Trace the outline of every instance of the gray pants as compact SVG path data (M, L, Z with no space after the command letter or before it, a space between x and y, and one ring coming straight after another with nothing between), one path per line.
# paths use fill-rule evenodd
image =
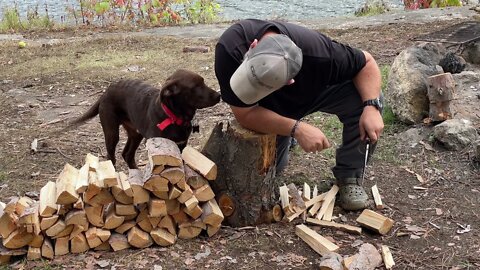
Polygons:
M342 143L336 151L336 164L332 169L335 179L356 178L362 177L365 155L365 145L360 139L359 124L359 120L363 110L363 103L359 94L352 81L347 82L329 87L319 95L307 112L304 116L316 112L323 112L336 115L343 124ZM287 166L289 157L288 156L292 138L288 136L277 136L277 165L276 170L278 174ZM375 145L370 146L370 155L374 151Z

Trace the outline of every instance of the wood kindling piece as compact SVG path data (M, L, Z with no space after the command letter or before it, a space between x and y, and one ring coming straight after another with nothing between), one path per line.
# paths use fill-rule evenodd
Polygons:
M325 198L328 193L327 192L319 195L306 202L305 203L305 208L307 209L313 206L312 208L316 206L317 204L319 205L318 208L320 208L321 204L321 203ZM286 216L286 220L289 222L290 222L305 212L304 210L300 210L291 214L290 216ZM318 209L314 211L316 212Z
M150 232L150 234L157 245L164 246L168 246L173 245L176 241L176 235L172 234L167 230L162 228L156 228L156 229Z
M120 234L123 234L136 225L136 221L134 220L130 220L125 222L121 225L115 229L115 233L116 232Z
M175 235L177 234L176 229L176 225L174 222L173 218L170 216L164 216L158 225L159 228L162 228L167 229L170 234Z
M40 193L39 212L40 216L45 217L49 217L55 214L57 210L56 197L56 186L54 182L50 181L49 180L46 185L41 188Z
M326 210L324 216L323 214L322 220L329 221L333 220L332 219L333 213L335 202L335 200L331 200L329 205Z
M153 175L146 179L145 178L145 182L143 186L146 189L150 191L159 191L168 192L169 190L169 183L168 179L161 177L163 176L157 175Z
M83 194L83 199L84 201L88 201L96 195L101 192L101 191L104 187L104 183L97 177L97 173L94 171L89 171L88 174L88 183L89 183L87 188Z
M103 228L109 230L114 229L122 225L125 220L125 216L117 215L115 211L115 203L110 203L105 209L106 214Z
M181 194L177 199L180 203L184 203L190 199L193 195L193 191L189 188L185 190L181 193Z
M64 221L65 220L58 219L57 222L48 229L45 232L46 235L50 237L54 237L58 235L60 232L64 231L67 226Z
M382 202L381 195L380 196L379 191L377 185L375 185L371 187L372 193L376 207L376 209L378 209L380 210L384 208L384 206Z
M22 215L20 216L18 221L18 225L23 225L26 229L28 233L32 233L36 235L40 234L41 230L40 226L39 213L39 202L33 202L28 208L24 210Z
M290 199L288 191L288 187L285 185L281 186L280 186L279 190L281 206L285 214L285 216L289 216L293 214L294 212L292 208L291 210L290 203Z
M90 247L89 246L86 238L84 234L85 233L80 233L75 236L71 238L70 243L70 251L75 254L78 253L82 253L88 251Z
M98 206L87 206L85 207L85 211L88 221L93 225L97 227L103 227L104 225L104 208L103 204Z
M304 183L302 196L304 200L310 200L311 198L311 189L309 185L307 184L309 183Z
M3 246L9 249L18 249L27 246L32 240L34 236L34 234L32 233L28 233L25 228L18 228L12 232L5 238L3 238Z
M31 207L33 203L36 203L31 198L24 196L23 195L16 203L15 208L15 212L18 216L22 216L23 215L25 210Z
M191 168L190 166L186 165L184 167L185 173L185 177L186 181L191 188L196 189L197 189L203 186L208 183L208 180L198 173Z
M332 187L327 193L325 197L321 207L317 214L316 218L318 219L322 219L325 213L328 209L330 203L335 200L335 197L339 189L337 185L333 185Z
M153 138L147 139L146 143L146 147L149 157L149 161L152 166L152 168L156 165L163 165L175 167L176 166L182 166L183 162L180 151L176 143L168 139L159 137L155 137Z
M171 188L170 188L169 192L168 199L173 200L171 199L176 199L182 194L182 190L181 190L178 188L174 186Z
M392 269L395 264L392 254L388 246L384 245L382 245L381 248L381 252L384 264L387 270L388 269Z
M29 246L27 254L27 260L34 260L41 259L41 248L37 248L30 246Z
M84 164L79 170L77 180L75 185L75 189L78 194L84 193L87 189L89 184L89 166L88 164Z
M55 256L59 256L68 254L70 250L69 247L69 238L67 237L62 237L55 240Z
M390 230L393 226L394 222L393 220L373 211L368 209L365 209L357 219L356 221L362 226L372 230L383 235L389 232Z
M160 172L160 176L170 181L170 183L175 184L182 180L185 180L185 170L183 164L181 165L183 166L175 167L169 167Z
M197 227L191 226L187 226L189 227L180 227L179 230L178 234L178 238L183 239L191 239L196 237L201 233L202 229Z
M129 182L128 181L128 177L125 173L121 172L119 172L117 177L118 181L116 185L112 186L111 191L112 194L116 201L122 204L128 205L129 204L133 204L133 192Z
M109 239L108 242L114 251L118 251L130 248L130 244L128 243L127 236L123 234L115 233L113 233Z
M42 257L48 258L49 259L53 259L54 257L54 251L53 246L50 239L46 238L45 238L41 248L41 253Z
M305 225L301 224L296 226L296 230L295 231L297 236L298 236L320 255L324 255L329 252L333 252L339 249L339 247L333 243Z
M50 217L47 217L41 218L40 225L41 230L44 231L51 227L53 225L58 221L59 217L58 215L54 215ZM1 227L1 222L0 225Z
M224 218L223 214L218 205L215 199L212 199L204 204L202 208L202 213L203 211L201 218L204 223L209 225L216 226L220 225L222 222Z
M344 224L337 223L331 221L319 220L315 218L307 218L306 221L308 223L325 227L333 228L348 232L354 234L361 234L362 230L360 227Z
M78 169L67 163L58 177L56 181L56 204L65 205L74 203L78 200L79 196L75 189L76 185L76 180L78 176Z
M289 183L291 184L287 185L288 191L288 193L291 199L290 202L290 204L294 212L301 212L305 210L306 210L306 205L294 183Z
M113 164L111 160L107 160L105 161L101 161L98 166L97 171L96 169L98 179L103 182L105 187L111 187L117 184L117 173Z
M131 187L133 195L133 203L136 204L146 203L150 200L150 196L149 192L145 189L143 187L144 184L143 179L143 174L141 170L137 169L129 169L128 181Z
M165 202L165 200L157 199L151 199L148 204L148 208L149 216L154 217L162 217L167 215L167 206Z
M130 229L127 235L127 239L129 244L137 248L145 248L151 246L153 243L152 239L149 233L146 232L142 230L136 226L134 226L134 227Z
M215 199L215 195L209 184L203 186L198 189L194 190L194 195L200 203L201 202L205 202L213 199L214 197Z
M217 176L217 165L212 161L197 150L187 145L183 150L181 156L186 164L191 168L203 176L208 180L215 180Z
M18 217L15 213L8 213L4 211L0 211L0 236L3 238L7 238L13 231L17 229L17 225Z
M91 171L95 172L99 166L99 158L96 156L88 152L85 158L85 162L84 164L88 165L90 171Z

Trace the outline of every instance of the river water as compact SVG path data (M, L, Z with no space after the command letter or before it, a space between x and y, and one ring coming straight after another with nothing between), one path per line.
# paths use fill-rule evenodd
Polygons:
M216 0L222 8L220 17L226 20L232 20L246 18L275 19L305 19L303 20L351 15L360 7L364 4L366 0ZM38 5L39 13L45 14L45 5L47 6L49 15L56 21L60 21L62 17L69 13L65 10L70 6L78 6L78 0L0 0L0 17L4 7L12 7L16 4L21 14L24 15L29 8L31 9ZM391 7L402 7L402 0L390 0Z

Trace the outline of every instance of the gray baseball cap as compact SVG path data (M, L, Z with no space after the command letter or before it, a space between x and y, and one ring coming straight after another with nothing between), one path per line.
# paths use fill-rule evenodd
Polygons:
M284 86L297 75L301 68L303 59L302 51L290 38L282 34L273 34L262 38L255 47L249 50L245 55L243 62L237 69L230 80L230 85L233 91L240 100L246 104L252 104L257 102L268 95Z

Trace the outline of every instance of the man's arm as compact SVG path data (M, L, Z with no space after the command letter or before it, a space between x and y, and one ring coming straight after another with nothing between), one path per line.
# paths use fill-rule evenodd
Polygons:
M366 60L366 64L354 78L353 81L363 101L380 97L381 85L381 73L375 60L369 53L364 51L364 53ZM383 130L384 126L383 120L380 112L374 106L366 106L361 116L359 124L360 128L360 134L362 141L368 137L374 144L378 140Z
M230 106L237 120L243 127L262 133L274 134L284 136L290 136L291 132L296 120L282 116L272 111L257 105L252 107L240 107ZM295 131L294 137L296 138L300 146L307 152L316 152L330 147L330 143L321 130L304 122L300 122Z

